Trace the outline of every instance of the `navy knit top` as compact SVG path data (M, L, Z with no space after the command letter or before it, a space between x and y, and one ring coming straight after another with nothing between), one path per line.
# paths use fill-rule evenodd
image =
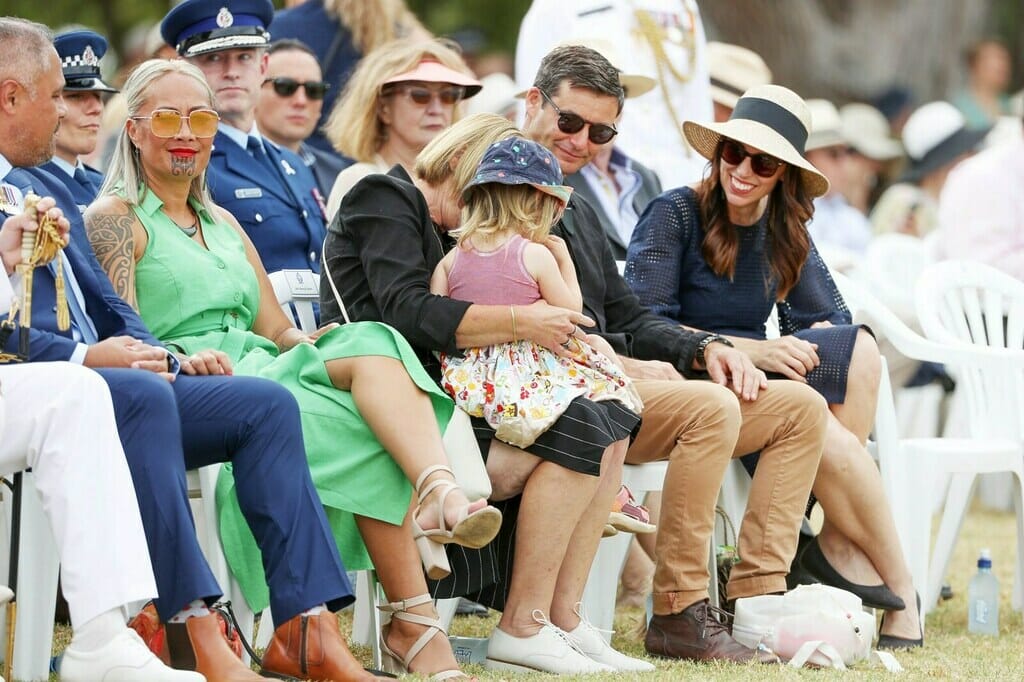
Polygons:
M681 187L664 193L649 204L636 226L629 249L625 278L642 302L659 315L694 328L748 338L765 338L765 324L776 301L777 288L768 263L766 216L754 225L738 227L739 244L734 279L715 274L700 252L703 235L696 192L688 187ZM850 325L851 317L823 261L813 245L797 282L783 301L778 302L780 333L785 336L807 328L813 323L826 320L836 325Z

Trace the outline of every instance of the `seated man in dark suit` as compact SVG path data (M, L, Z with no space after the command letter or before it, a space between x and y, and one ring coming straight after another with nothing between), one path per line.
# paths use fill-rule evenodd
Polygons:
M231 652L220 632L219 619L206 608L222 594L198 545L188 504L184 470L222 461L233 462L239 504L260 547L277 631L263 660L264 672L333 681L369 678L345 646L332 611L352 602L351 590L307 468L297 406L290 392L268 380L228 376L231 370L215 352L177 358L159 344L130 307L116 295L93 254L71 195L55 177L40 169L25 171L53 155L53 134L66 110L60 95L65 83L50 32L42 25L15 18L0 18L0 176L4 200L0 213L20 214L26 192L53 197L71 221L71 243L64 251L63 275L72 328L62 332L57 321L57 279L49 268L36 269L29 361L71 361L95 369L110 390L120 438L131 470L159 595L155 605L164 624L171 666L199 671L209 680L261 680ZM15 330L4 350L16 351L20 329Z
M629 156L619 147L613 143L602 145L590 161L577 170L565 175L565 183L573 188L575 195L583 198L594 210L611 245L616 261L625 261L626 254L635 225L649 202L663 192L661 183L656 172ZM649 75L625 72L617 66L623 63L612 41L601 38L581 36L569 40L565 44L578 45L590 48L600 54L619 70L619 80L626 100L647 94L657 87L658 81ZM657 97L659 92L650 96Z

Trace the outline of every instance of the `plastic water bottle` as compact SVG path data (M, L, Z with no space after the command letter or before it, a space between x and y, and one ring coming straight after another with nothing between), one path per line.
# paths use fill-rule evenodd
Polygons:
M968 589L969 612L968 617L968 632L977 634L998 636L999 594L999 585L998 580L991 570L992 563L990 550L986 548L981 550L977 563L978 571L971 580Z

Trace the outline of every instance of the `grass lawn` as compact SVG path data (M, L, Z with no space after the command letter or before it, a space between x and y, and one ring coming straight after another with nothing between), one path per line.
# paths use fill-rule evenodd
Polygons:
M954 592L954 599L942 603L928 616L924 648L910 653L900 653L896 656L905 670L904 679L1001 680L1024 680L1024 630L1021 613L1011 610L1012 572L1016 556L1014 516L1010 514L975 511L968 516L961 533L948 578ZM892 679L887 672L861 665L851 672L810 670L798 670L783 666L742 667L734 665L701 665L653 659L659 670L645 674L587 676L579 679L594 680L677 680L682 679L735 681L740 680L783 680L808 678L818 681L837 679ZM971 637L966 630L966 594L968 582L976 570L975 563L978 551L983 545L992 548L994 570L1001 583L1000 638ZM613 646L631 655L644 656L642 640L635 633L642 611L628 610L617 613ZM489 618L458 617L453 624L452 635L486 636L498 619L493 611ZM489 672L478 666L468 666L466 672L482 680L541 679L542 675L516 676ZM58 628L54 652L66 647L69 634L66 628ZM353 647L364 664L371 662L369 648ZM342 632L351 632L351 610L342 614Z

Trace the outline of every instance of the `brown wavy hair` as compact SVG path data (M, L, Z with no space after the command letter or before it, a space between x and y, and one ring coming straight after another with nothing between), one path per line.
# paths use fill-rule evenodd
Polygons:
M799 167L788 165L771 193L767 210L767 241L766 246L771 278L776 283L778 300L782 300L797 282L810 250L810 239L806 226L814 211L812 199L804 188ZM702 243L702 256L716 274L733 280L739 245L737 229L729 220L727 200L720 181L721 141L710 164L712 171L696 188L701 221L704 232Z

